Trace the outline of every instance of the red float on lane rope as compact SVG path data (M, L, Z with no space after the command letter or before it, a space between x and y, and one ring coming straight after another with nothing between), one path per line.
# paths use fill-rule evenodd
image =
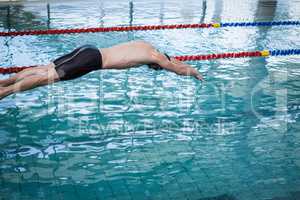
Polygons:
M109 27L89 28L67 29L60 29L38 30L19 31L5 32L0 32L0 36L14 36L35 35L43 35L50 34L48 35L57 34L68 34L83 33L87 33L92 32L90 33L101 32L116 32L127 31L156 30L173 29L194 28L208 28L214 26L211 24L178 24L176 25L153 25L135 26L131 26Z

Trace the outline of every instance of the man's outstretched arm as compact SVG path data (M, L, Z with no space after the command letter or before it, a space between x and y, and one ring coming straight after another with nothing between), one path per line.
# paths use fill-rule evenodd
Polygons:
M189 65L177 60L173 58L170 60L164 55L158 52L154 52L153 55L153 57L156 63L157 64L163 68L167 70L175 73L179 75L190 76L192 76L199 80L203 81L203 78L201 74L194 68Z

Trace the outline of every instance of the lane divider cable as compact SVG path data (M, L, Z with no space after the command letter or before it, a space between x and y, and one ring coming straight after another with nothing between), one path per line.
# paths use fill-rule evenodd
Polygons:
M62 29L58 29L36 30L12 31L7 32L5 31L0 32L0 37L16 36L37 35L46 35L69 34L87 33L106 32L117 32L140 31L154 30L175 29L189 29L210 28L233 27L260 27L265 26L263 27L276 26L300 26L300 21L263 21L261 22L237 22L217 23L213 23L191 24L183 24L161 25L153 25L131 26L126 26L106 27L84 28Z

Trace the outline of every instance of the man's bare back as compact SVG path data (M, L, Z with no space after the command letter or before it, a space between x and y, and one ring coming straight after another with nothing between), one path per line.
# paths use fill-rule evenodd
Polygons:
M29 90L41 86L60 81L71 80L77 78L95 70L116 69L123 69L140 66L146 64L155 69L165 69L174 72L179 75L192 76L199 80L202 80L202 76L197 70L186 64L159 52L149 43L142 41L133 41L131 42L123 43L107 48L98 49L91 45L85 45L76 49L70 53L60 57L49 64L48 65L35 67L24 70L9 78L4 80L0 80L0 99L17 92Z
M157 54L156 50L153 46L148 43L141 41L133 41L131 42L119 44L108 48L99 49L102 54L103 62L103 69L123 69L132 67L136 67L144 64L153 63L155 58L153 54Z

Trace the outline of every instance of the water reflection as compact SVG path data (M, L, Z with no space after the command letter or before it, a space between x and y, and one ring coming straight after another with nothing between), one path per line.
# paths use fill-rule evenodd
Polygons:
M214 10L212 18L212 22L221 22L222 20L221 18L223 10L223 0L215 0L214 3Z
M258 21L273 21L274 18L276 13L277 5L278 4L277 0L259 0L257 4L257 6L255 16L255 20Z
M205 0L203 0L202 5L202 12L201 16L200 23L204 23L205 21L206 14L207 10L206 12L207 8L207 1Z
M50 28L50 24L51 18L50 13L51 13L50 9L50 5L51 4L47 3L47 26L49 30Z
M160 3L159 16L160 24L164 24L165 10L165 1L161 1Z
M8 31L9 30L11 29L10 16L10 6L0 6L1 13L3 13L3 15L0 15L1 18L0 19L3 18L4 18L6 12L6 20L0 20L0 21L3 25L1 26L6 27L7 27Z
M104 26L104 22L105 12L104 1L102 0L100 0L100 6L99 4L100 13L100 17L99 15L100 19L100 26L103 27Z
M4 4L0 4L0 9L2 10L6 10L6 12L0 12L0 21L3 25L3 29L4 28L8 30L15 29L13 30L34 29L44 29L48 27L48 24L49 20L46 21L44 18L33 12L29 11L26 10L24 5L17 3L15 4L6 5ZM45 5L45 9L47 8Z
M129 4L129 25L132 26L133 21L134 7L133 1L130 1Z

